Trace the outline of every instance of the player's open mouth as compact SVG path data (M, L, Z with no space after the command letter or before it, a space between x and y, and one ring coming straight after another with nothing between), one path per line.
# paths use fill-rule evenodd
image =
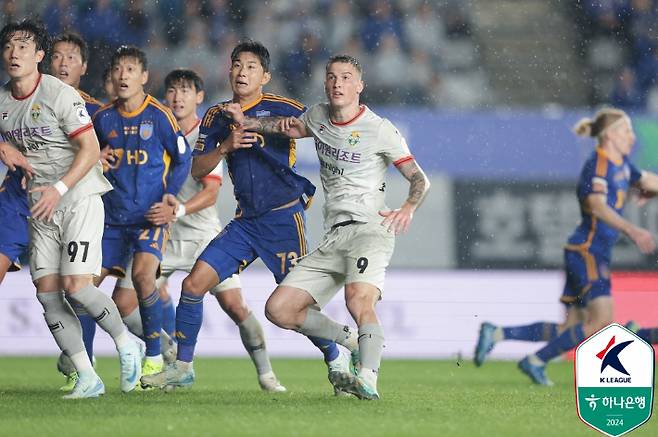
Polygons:
M128 89L128 85L126 84L121 83L119 86L119 88L124 90Z
M67 77L69 76L68 72L64 71L61 71L57 74L61 77Z
M248 86L248 83L241 81L236 81L236 85L241 86Z

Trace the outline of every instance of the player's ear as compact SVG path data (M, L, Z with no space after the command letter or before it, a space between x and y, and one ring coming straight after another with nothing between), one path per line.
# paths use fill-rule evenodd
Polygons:
M148 70L146 70L142 72L141 85L144 86L148 81L149 73L148 75Z
M363 90L365 85L364 84L363 80L359 80L357 87L357 91L360 95L361 94Z
M81 76L84 76L86 73L88 64L86 63L88 62L84 62L82 65L81 72Z
M265 72L261 81L261 85L263 86L267 84L271 79L271 73L269 72Z
M204 91L202 90L203 91L198 91L196 94L196 103L197 105L202 103L204 99L205 95Z
M36 53L36 57L37 63L39 63L44 59L45 55L45 51L43 50L37 50Z

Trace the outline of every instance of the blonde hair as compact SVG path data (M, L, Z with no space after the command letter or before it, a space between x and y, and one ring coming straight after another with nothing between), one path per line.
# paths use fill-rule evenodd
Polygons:
M572 131L578 136L595 137L600 140L602 139L604 133L607 128L621 119L627 117L627 114L622 110L614 108L603 108L596 113L593 119L586 117L577 122Z

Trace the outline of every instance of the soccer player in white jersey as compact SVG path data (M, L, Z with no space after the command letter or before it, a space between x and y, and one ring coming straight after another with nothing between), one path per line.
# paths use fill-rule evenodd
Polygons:
M38 67L48 51L49 37L41 24L27 20L20 23L8 23L0 32L4 68L11 80L0 90L0 131L2 138L0 145L0 157L10 168L21 167L29 174L30 232L30 271L37 290L37 297L44 309L44 317L58 345L73 361L79 376L73 392L63 397L69 399L95 397L105 393L104 384L95 372L84 348L78 319L65 298L65 293L77 304L81 305L115 341L121 363L121 389L126 392L134 389L139 377L140 356L138 347L129 337L115 304L92 284L93 276L100 273L103 205L99 196L112 188L103 176L99 160L99 145L83 100L74 88L51 76L39 72ZM19 150L27 159L20 159Z
M198 180L189 175L177 196L179 203L175 205L158 204L147 217L155 224L167 223L176 220L171 226L170 235L161 266L161 276L158 284L162 300L166 299L166 278L178 270L190 273L196 260L211 240L220 233L222 227L215 204L222 181L223 161L220 161L216 168L203 178ZM221 307L238 326L242 342L257 370L259 384L262 390L276 392L286 391L274 374L267 351L263 329L257 318L253 314L242 297L240 281L238 275L232 275L210 290L217 300ZM195 144L199 133L200 119L197 114L198 105L202 103L204 96L203 81L195 71L179 69L171 72L165 77L165 101L175 116L189 144ZM124 278L120 280L122 287L126 287L128 279Z
M245 118L238 105L230 104L225 109L243 128L263 133L280 133L293 138L313 137L321 166L321 178L325 195L324 216L326 235L318 248L300 261L271 295L266 305L267 318L282 328L295 330L305 335L325 338L343 344L345 337L343 333L344 325L335 322L312 306L324 307L343 285L347 307L359 328L359 348L361 365L356 376L346 372L333 372L329 377L336 386L363 399L379 399L377 379L384 339L384 335L376 314L375 305L382 296L385 271L393 251L395 235L407 231L414 213L429 189L429 181L411 154L405 140L389 121L378 116L358 101L364 86L361 67L354 57L342 55L331 58L326 66L325 91L329 102L313 106L299 118L288 117ZM389 210L385 204L385 179L387 167L392 163L410 183L409 196L399 209Z

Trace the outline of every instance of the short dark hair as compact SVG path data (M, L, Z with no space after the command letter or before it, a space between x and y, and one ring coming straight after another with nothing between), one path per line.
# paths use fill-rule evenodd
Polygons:
M339 55L332 56L329 60L326 65L326 72L332 64L337 63L344 63L353 65L355 69L359 72L360 75L363 75L363 71L361 65L357 59L350 55L343 54Z
M115 51L111 58L110 64L112 68L113 67L118 64L121 59L126 58L134 58L142 65L143 71L147 71L148 67L146 54L142 50L135 46L122 45Z
M47 57L51 46L51 39L44 25L40 20L32 19L25 19L19 22L11 22L5 25L0 32L0 43L3 47L15 33L26 33L32 35L37 51L40 50L44 51Z
M178 83L193 85L197 93L204 90L204 83L202 79L195 71L187 69L175 69L166 75L164 82L166 90Z
M58 43L70 43L75 45L79 48L83 64L86 63L88 59L88 46L85 40L78 34L74 32L66 32L56 36L53 40L52 44L53 48Z
M235 62L238 58L240 54L244 52L248 52L252 53L258 57L261 64L265 72L269 72L270 68L270 54L267 48L261 43L257 41L250 40L246 40L236 45L231 54L231 62Z

